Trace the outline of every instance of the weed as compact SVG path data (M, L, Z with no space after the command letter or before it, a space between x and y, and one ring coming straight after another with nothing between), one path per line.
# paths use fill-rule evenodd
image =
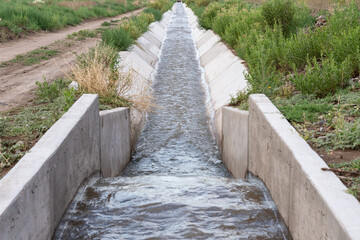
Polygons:
M330 164L330 166L328 167L334 168L341 171L335 172L336 174L341 176L341 178L340 178L344 184L348 187L348 192L354 196L360 201L360 159L355 159L355 160L338 164Z
M240 91L235 95L237 96L231 96L231 99L229 105L232 106L237 106L241 109L243 110L247 110L249 105L248 104L249 93L248 92L244 92Z
M74 102L75 98L70 99L67 92L69 91L67 88L69 81L60 79L51 83L46 81L43 83L37 83L38 87L36 92L38 97L34 104L28 107L23 107L15 109L9 112L2 113L0 117L0 172L4 167L8 167L19 160L32 146L65 112Z
M133 41L130 35L124 28L120 27L119 28L111 29L107 29L103 31L102 36L102 42L105 44L113 47L120 51L122 51L127 50L129 46L133 43Z
M30 65L37 64L43 61L49 60L52 57L57 56L60 52L61 51L51 49L51 48L46 47L42 47L40 48L32 51L26 54L21 55L17 55L14 59L7 62L5 62L1 63L5 66L6 66L12 63L20 63L24 65Z
M316 58L313 58L312 61L308 60L308 63L305 69L305 74L299 73L294 75L292 80L294 83L296 88L302 92L307 93L314 94L319 97L323 97L330 94L334 93L338 88L342 87L347 86L350 79L352 73L351 68L352 63L349 57L339 65L335 60L331 57L329 58L322 58L319 63Z
M152 8L148 8L143 11L145 13L152 14L154 16L155 20L156 21L160 21L162 17L162 14L160 10Z

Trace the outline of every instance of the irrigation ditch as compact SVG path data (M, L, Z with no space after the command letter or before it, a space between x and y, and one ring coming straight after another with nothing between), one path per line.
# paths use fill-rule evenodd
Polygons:
M265 95L252 95L248 112L223 106L228 104L230 97L240 90L246 91L247 85L244 75L246 69L241 60L230 51L211 30L206 31L199 28L197 17L183 3L176 3L171 11L164 14L163 19L150 25L148 32L144 33L130 51L120 53L123 71L133 71L135 82L133 92L142 90L144 86L154 85L155 93L159 84L166 86L155 76L160 73L168 74L166 64L172 65L172 70L180 76L198 80L203 85L189 85L177 95L174 86L164 89L166 97L179 98L181 103L194 100L186 98L185 92L196 89L202 90L195 93L205 105L203 109L196 108L188 115L187 109L177 105L165 105L152 115L153 122L145 123L147 117L140 113L124 108L99 113L97 95L83 95L0 182L0 239L51 239L66 210L70 211L55 234L56 239L79 237L95 237L100 231L106 239L113 237L114 232L107 232L107 227L99 231L93 223L70 229L71 215L81 222L81 217L96 205L95 200L108 205L137 201L141 195L131 195L127 188L131 187L150 196L154 194L157 199L145 199L145 210L137 215L124 215L123 224L111 229L120 232L129 231L125 237L142 236L194 238L243 236L289 239L357 239L360 234L360 205L353 196L345 192L346 188L332 172L325 172L320 169L327 166L290 125ZM186 59L181 62L160 59L174 53L170 50L161 57L166 40L179 47L183 42L195 44L197 51L188 54L199 60L203 70L197 67L197 77L187 76L188 72L184 72L187 61L192 65L198 64ZM265 221L255 222L243 230L241 216L254 214L239 206L239 200L265 214ZM185 208L188 217L198 224L184 229L171 228L173 217L178 218ZM261 183L251 177L243 181L231 179L221 163L217 147L221 152L223 162L235 178L244 178L250 173L260 178L269 191L260 187ZM174 110L174 123L156 125L158 115ZM121 217L120 213L140 206L126 205L120 212L100 208L100 215ZM180 202L163 200L168 197L150 189L159 186ZM191 146L205 145L204 152L212 152L209 157L202 152L191 155ZM215 139L213 143L197 144L202 138L213 139L205 129L210 125ZM204 217L195 220L191 212L197 207L203 210ZM151 212L159 213L159 220L170 224L160 224L151 217ZM202 118L200 125L191 125L191 116ZM131 149L136 147L135 154L127 169L123 171L130 159ZM188 32L183 39L176 39L176 31ZM217 202L218 197L228 203L229 209ZM222 188L223 186L240 193L232 195ZM151 155L161 156L159 162L152 162ZM131 216L140 224L134 226L129 223ZM211 219L217 219L216 228L209 230L208 225L216 223ZM218 217L225 213L233 213L235 217ZM207 212L204 206L216 212L215 217ZM161 136L160 126L165 125L165 134ZM169 156L167 151L173 147L177 150ZM164 159L170 160L170 165L162 166ZM208 197L217 192L226 196ZM152 225L143 225L145 216ZM158 138L146 135L154 131ZM162 207L154 208L159 202L166 204ZM109 179L99 179L99 173ZM140 231L135 227L140 225L144 231ZM198 165L199 158L205 167ZM183 193L174 190L185 188ZM190 186L195 188L186 188L183 182ZM211 120L203 119L207 114ZM141 173L141 166L147 167ZM164 140L164 145L156 146ZM122 177L112 178L122 173ZM205 189L199 197L200 189ZM91 205L83 205L88 200ZM179 57L185 50L180 50ZM287 227L281 225L283 220ZM146 152L154 148L154 152ZM209 206L204 203L211 202Z

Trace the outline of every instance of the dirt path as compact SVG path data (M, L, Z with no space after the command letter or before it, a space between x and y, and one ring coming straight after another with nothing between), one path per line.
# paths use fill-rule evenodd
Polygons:
M143 8L130 12L111 18L106 18L98 20L83 23L79 25L72 27L67 28L63 30L56 32L51 32L47 33L45 32L17 40L2 44L0 44L0 62L7 61L13 59L17 55L26 53L36 49L43 46L46 46L58 40L64 39L68 35L85 29L92 30L100 27L103 22L113 20L119 20L125 17L129 17L137 14L141 12Z
M39 64L35 64L30 66L25 66L21 64L12 64L9 66L0 68L0 112L9 110L15 107L25 105L33 99L34 95L33 90L36 89L36 81L52 80L63 76L70 70L70 64L75 60L76 55L87 52L89 48L94 47L99 40L98 38L91 38L81 41L73 41L71 47L61 42L62 40L66 41L67 35L85 29L94 29L99 28L104 21L116 20L138 14L143 10L141 9L112 18L99 20L69 28L56 33L43 33L31 37L6 44L0 45L0 63L4 61L13 59L17 54L23 54L43 46L47 46L57 44L63 48L61 54ZM58 44L54 42L60 41Z

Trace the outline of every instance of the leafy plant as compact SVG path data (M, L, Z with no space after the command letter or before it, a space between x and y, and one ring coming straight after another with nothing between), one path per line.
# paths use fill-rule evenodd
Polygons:
M266 1L261 7L261 12L267 23L270 27L274 27L276 23L277 24L281 25L283 32L287 35L289 35L291 27L295 26L294 25L295 6L293 1L289 0L269 0L271 1Z
M328 58L322 58L319 63L316 58L313 58L311 62L308 58L308 63L305 69L305 74L299 73L294 75L293 81L297 89L304 93L314 94L319 97L323 97L330 94L335 92L338 88L342 87L347 86L352 73L351 69L352 65L350 58L348 58L343 62L339 65L332 57Z

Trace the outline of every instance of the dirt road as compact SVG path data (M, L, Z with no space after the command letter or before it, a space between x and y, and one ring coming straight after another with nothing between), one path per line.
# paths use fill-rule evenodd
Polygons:
M76 41L70 46L65 48L60 55L53 57L49 60L29 66L25 66L20 64L12 64L6 67L0 67L0 111L6 111L18 106L25 105L34 98L33 90L36 89L36 81L41 81L55 79L63 76L70 70L70 64L75 60L76 55L87 52L89 48L95 46L99 39L95 38L90 38L82 41ZM41 33L30 37L5 44L0 45L0 62L11 60L18 54L23 54L41 47L50 45L57 41L66 39L67 35L86 29L92 30L100 27L104 21L116 20L138 14L143 10L139 9L116 17L98 20L86 23L54 33Z
M36 49L43 46L46 46L58 40L64 39L68 35L85 29L92 30L100 27L103 22L113 20L119 20L125 17L129 17L133 15L139 14L143 9L143 8L137 10L120 15L112 18L108 18L87 22L81 24L76 26L67 28L63 30L56 32L45 32L17 40L9 42L9 43L0 44L0 62L7 61L13 59L17 55L26 53Z

